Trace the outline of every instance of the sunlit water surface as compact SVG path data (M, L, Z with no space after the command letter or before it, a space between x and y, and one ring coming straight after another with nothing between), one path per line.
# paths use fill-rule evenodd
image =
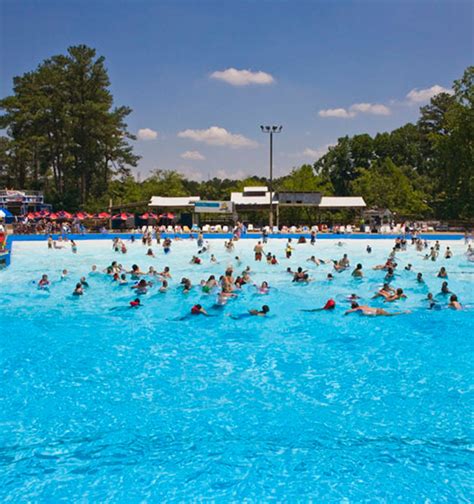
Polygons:
M253 240L241 240L232 254L224 251L222 240L212 240L211 249L220 263L211 265L208 255L199 267L188 262L197 249L195 241L176 241L168 257L154 244L156 258L146 257L142 243L129 244L126 256L112 252L110 241L80 241L77 256L69 250L47 250L45 243L14 243L12 267L0 273L0 501L85 502L239 501L420 502L472 502L472 395L474 264L465 260L463 241L441 242L454 250L454 259L425 262L413 248L398 254L399 270L393 285L404 289L409 299L389 305L369 299L383 280L384 273L370 269L385 260L393 241L372 240L373 254L366 253L367 240L346 240L341 248L332 240L322 240L315 245L297 245L290 261L284 257L285 240L271 240L265 249L276 254L281 263L276 266L253 262ZM254 282L269 281L272 293L260 297L250 285L222 310L212 308L216 296L203 294L197 286L186 296L178 286L181 276L189 276L195 285L211 274L220 275L236 255L243 260L236 273L250 265ZM154 285L138 310L126 308L133 296L129 287L115 286L105 274L89 275L92 263L103 269L115 259L128 268L135 262L143 269L171 267L170 291L160 295ZM435 275L442 264L448 268L450 288L468 309L429 311L424 300L428 291L438 293L442 282ZM352 264L363 262L365 279L351 279L350 271L337 274L331 283L325 279L331 267L307 264L307 257L338 258L347 252ZM410 314L394 317L344 316L347 295L355 291L364 301L391 311L411 310ZM306 286L293 284L285 268L307 267L315 281ZM176 321L198 301L215 316ZM267 303L271 316L233 319L227 314L240 314ZM82 299L72 299L73 284L84 274L91 285ZM305 313L300 309L321 307L330 296L338 302L335 312ZM38 291L32 282L46 272L54 282L49 293ZM416 284L417 271L423 272L427 284ZM64 267L70 271L69 280L59 280ZM408 262L414 265L411 273L403 269Z

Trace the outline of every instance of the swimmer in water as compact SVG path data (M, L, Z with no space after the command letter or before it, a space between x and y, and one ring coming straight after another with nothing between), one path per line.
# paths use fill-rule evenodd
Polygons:
M152 286L152 282L148 282L144 279L141 279L138 283L130 288L135 290L137 294L146 294L148 289L147 288Z
M418 283L424 283L424 281L423 276L421 272L420 271L417 275L416 279Z
M65 268L62 272L61 276L61 280L66 280L68 277L68 270L66 269Z
M261 310L254 309L250 310L249 311L248 313L253 316L266 316L270 309L268 305L263 305L261 309Z
M72 253L76 254L77 252L77 246L74 240L71 240L71 247Z
M210 316L207 312L200 304L195 304L191 309L190 314L193 315L199 315Z
M130 301L129 306L129 308L135 309L140 307L143 306L141 302L140 298L135 298L134 300Z
M77 283L75 288L73 292L73 296L81 296L84 294L83 287L81 283Z
M47 274L43 274L41 278L38 283L38 288L41 289L45 290L49 288L50 284L50 282Z
M158 273L159 276L166 278L171 279L170 269L167 265L162 272Z
M398 300L407 298L407 296L403 293L403 289L398 287L394 293L388 296L386 296L384 302L393 302Z
M428 293L426 300L428 301L428 309L433 309L439 306L434 298L433 294L432 293Z
M441 267L437 275L438 278L448 278L448 275L445 267Z
M451 294L451 292L448 287L448 282L446 281L445 280L442 284L441 290L440 293L445 295L447 294Z
M384 310L385 309L371 307L367 305L360 305L356 302L352 302L351 309L346 311L345 314L346 315L353 313L360 313L367 316L393 316L400 315L406 313L410 312L402 312L390 313Z
M357 278L361 278L363 277L362 264L359 263L353 271L352 274L353 277Z
M89 286L89 285L85 277L84 276L80 278L80 284L81 284L83 288L88 288Z
M310 312L330 311L335 309L336 305L335 301L332 298L328 299L328 300L323 307L314 309L305 309L299 311Z
M375 299L379 297L383 297L386 298L391 296L395 294L396 291L387 283L384 283L382 287L371 299Z
M352 294L346 298L349 301L357 301L355 300L360 299L360 297L358 296L354 293Z
M328 273L326 278L329 282L330 281L334 280L334 276L330 273Z
M372 251L372 249L370 245L367 245L366 250L367 253L371 253Z
M148 256L155 257L155 255L152 249L153 248L148 248L146 255Z
M407 271L411 271L412 269L412 263L411 265L410 263L406 265L404 269Z
M461 310L462 308L461 304L459 302L457 296L453 294L454 295L451 295L448 307L455 310Z
M263 281L260 286L257 286L257 284L254 284L255 288L256 287L259 294L268 294L270 289L268 282L264 281Z
M167 292L168 288L168 284L167 280L163 280L162 283L161 287L159 288L158 292L163 293Z
M183 277L180 283L182 286L183 284L183 291L181 291L185 294L189 293L192 287L191 281L187 278Z
M319 266L320 264L319 258L318 260L314 255L307 259L307 262L311 262Z

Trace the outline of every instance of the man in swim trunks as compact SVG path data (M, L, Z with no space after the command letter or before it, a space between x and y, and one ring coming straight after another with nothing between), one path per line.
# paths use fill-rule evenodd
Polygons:
M263 246L261 242L259 240L255 247L254 246L255 261L261 261L263 253Z
M385 309L371 307L367 305L360 305L354 301L351 305L351 309L346 311L345 314L346 315L357 312L361 313L362 315L373 316L391 316L400 315L404 313L410 313L408 312L404 312L390 313L384 310Z

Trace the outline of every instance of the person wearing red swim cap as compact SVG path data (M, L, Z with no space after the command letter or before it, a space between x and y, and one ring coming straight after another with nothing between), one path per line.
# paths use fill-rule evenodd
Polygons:
M135 298L137 299L130 301L130 308L137 308L141 306L141 302L139 298Z
M314 309L306 309L300 311L309 312L329 311L335 309L336 305L336 304L334 300L335 299L329 298L323 307Z
M199 304L195 304L191 309L191 314L194 315L202 315L209 316L209 315L205 309Z

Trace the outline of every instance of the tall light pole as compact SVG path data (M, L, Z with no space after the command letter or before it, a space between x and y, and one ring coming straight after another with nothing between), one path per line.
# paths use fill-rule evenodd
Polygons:
M270 177L269 182L270 180L269 186L270 202L269 225L272 231L273 228L273 134L282 132L282 125L278 126L274 125L270 126L265 126L261 125L260 127L262 132L270 134Z

